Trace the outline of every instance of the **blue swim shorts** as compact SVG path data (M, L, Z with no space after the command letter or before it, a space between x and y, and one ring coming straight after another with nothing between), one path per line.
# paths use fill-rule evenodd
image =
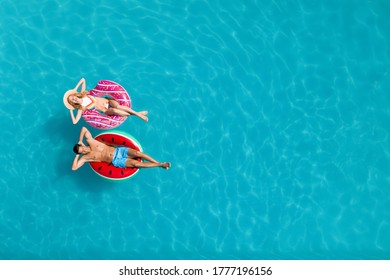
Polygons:
M126 162L128 158L128 152L129 148L127 147L117 147L114 152L114 156L112 161L112 165L116 166L114 167L125 168L126 166Z

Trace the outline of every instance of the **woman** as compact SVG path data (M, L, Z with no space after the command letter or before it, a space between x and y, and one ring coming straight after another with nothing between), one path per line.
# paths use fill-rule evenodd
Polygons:
M148 112L147 111L137 112L128 107L119 104L115 99L111 98L106 98L94 96L90 95L88 91L85 90L86 84L84 77L78 83L74 89L66 92L63 99L64 104L70 111L70 113L73 124L76 124L80 119L84 111L89 110L94 110L98 111L103 114L110 115L115 115L125 117L132 115L135 115L147 122L149 120L146 116ZM78 110L76 117L73 112L74 108ZM81 90L79 93L77 90L81 85Z

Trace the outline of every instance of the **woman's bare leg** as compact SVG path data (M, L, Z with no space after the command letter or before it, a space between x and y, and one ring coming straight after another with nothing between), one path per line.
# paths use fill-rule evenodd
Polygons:
M112 107L108 108L105 112L105 114L110 115L116 115L124 117L126 117L130 115L129 113L119 109Z
M148 116L147 118L146 114L142 114L133 110L130 108L123 106L121 106L117 109L120 109L124 111L130 113L128 114L134 115L140 118L146 122L148 122Z
M145 112L146 112L145 114L141 113L142 112L137 112L128 107L120 105L117 101L113 100L109 100L109 103L111 107L122 111L125 112L126 112L130 115L134 115L140 118L146 122L148 121L148 117L146 117L146 113L147 114L147 111L142 111Z

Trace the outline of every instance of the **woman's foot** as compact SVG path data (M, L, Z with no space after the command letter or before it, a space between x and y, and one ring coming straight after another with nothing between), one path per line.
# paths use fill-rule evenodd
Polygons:
M144 116L146 115L140 114L139 117L146 122L148 122L148 117Z
M146 122L148 122L148 117L145 116L148 114L148 111L140 111L142 112L138 112L140 118L144 120Z

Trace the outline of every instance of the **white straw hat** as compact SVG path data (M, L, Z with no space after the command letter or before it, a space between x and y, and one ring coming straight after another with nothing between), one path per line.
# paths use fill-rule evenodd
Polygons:
M74 89L69 90L65 93L63 98L63 102L66 108L67 108L70 110L76 109L69 103L68 99L69 95L79 93L77 90L80 85L81 85L81 92L85 91L85 81L83 77L75 87Z
M66 107L70 110L76 109L69 103L68 98L71 94L73 94L77 93L77 90L73 89L69 90L64 94L63 100L65 107Z

